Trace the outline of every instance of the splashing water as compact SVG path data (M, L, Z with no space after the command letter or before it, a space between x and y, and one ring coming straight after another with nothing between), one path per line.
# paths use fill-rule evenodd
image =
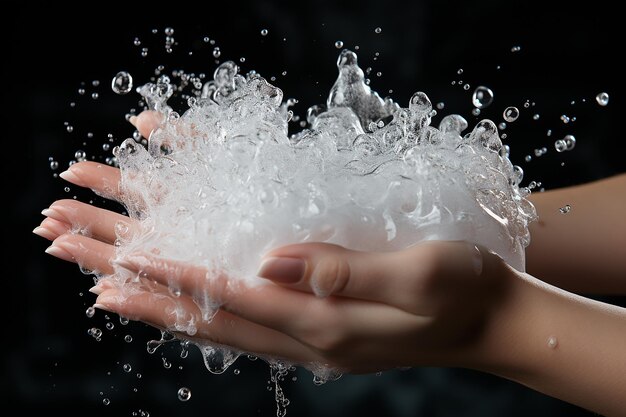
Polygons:
M291 243L319 241L334 243L358 250L396 250L429 240L468 240L492 249L518 270L524 270L524 249L529 243L528 223L536 217L533 205L525 199L527 192L518 187L524 172L511 164L493 121L481 120L470 133L462 135L469 123L459 115L443 116L438 128L429 125L436 113L427 95L419 91L412 96L406 108L381 97L366 84L355 53L343 49L338 58L339 75L324 106L312 106L306 116L311 127L289 137L286 129L292 114L281 90L254 72L241 76L235 63L228 61L216 68L213 80L205 84L200 98L189 100L189 108L182 116L166 104L174 90L167 77L138 88L149 107L161 114L163 122L150 136L147 149L129 138L113 151L121 167L123 196L129 215L139 221L139 230L131 235L118 231L117 256L121 258L132 252L158 253L160 257L201 265L212 271L224 271L230 278L229 285L264 285L264 281L254 276L262 255L272 248ZM193 298L202 312L201 318L187 315L180 305L171 311L174 324L168 330L195 335L199 320L210 321L221 303L198 292ZM223 346L213 346L195 341L203 354L208 370L221 374L242 353ZM114 274L104 277L128 296L136 292L138 276L116 265ZM337 372L316 364L309 366L319 382L337 377ZM180 290L174 279L169 283L173 294ZM154 341L155 349L163 341Z

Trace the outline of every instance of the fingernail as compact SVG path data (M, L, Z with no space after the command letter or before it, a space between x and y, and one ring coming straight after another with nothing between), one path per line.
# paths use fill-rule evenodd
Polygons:
M54 240L57 236L56 234L49 230L44 227L39 226L31 231L35 234L46 239L50 240Z
M134 115L129 118L129 122L134 126L136 127L136 122L138 117Z
M107 282L103 281L99 281L99 282L88 290L90 292L94 294L98 295L102 294L105 290L113 288Z
M49 254L63 260L71 262L75 262L75 259L70 252L54 244L50 246L45 250L45 253Z
M59 174L60 177L65 180L71 183L79 185L81 181L78 175L70 169L67 170Z
M271 257L264 260L257 273L257 276L274 281L286 283L295 283L302 279L305 272L306 266L304 260L298 258L276 257Z
M57 218L61 217L59 213L55 210L51 208L47 208L43 210L42 209L41 214L47 217Z
M112 309L107 306L103 304L97 303L96 303L92 306L95 308L105 311L110 312L114 312Z

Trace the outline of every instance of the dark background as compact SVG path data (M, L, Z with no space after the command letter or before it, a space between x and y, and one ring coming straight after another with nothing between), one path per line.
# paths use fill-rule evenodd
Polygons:
M73 187L68 194L48 164L51 155L64 170L78 148L99 159L107 155L101 148L108 132L114 135L116 144L133 133L122 117L136 102L136 95L116 96L109 89L111 77L121 69L129 70L141 85L158 64L211 74L216 65L209 46L202 41L204 35L217 40L222 60L246 57L243 72L254 68L267 78L275 76L286 97L299 98L295 113L303 116L307 106L323 101L336 76L336 40L342 40L348 49L358 45L361 67L372 66L372 87L384 95L390 94L405 107L412 92L424 89L434 103L445 101L444 113L459 112L473 124L470 96L475 86L483 84L495 90L495 102L480 115L500 122L503 108L513 104L520 108L522 116L505 130L513 161L526 171L525 181L538 180L547 189L603 178L625 170L620 97L615 90L624 82L618 61L622 48L613 10L599 2L586 2L584 8L567 3L523 1L421 1L402 3L389 2L352 4L331 2L235 3L229 9L172 3L167 7L132 7L125 3L91 4L83 9L41 9L24 3L12 14L3 11L1 112L5 153L2 159L5 227L4 284L2 379L0 406L16 405L24 413L42 410L96 416L130 415L142 408L152 416L179 415L275 416L273 392L268 391L269 368L261 361L240 360L223 375L211 375L202 365L200 356L193 348L187 359L180 359L177 346L166 346L150 356L145 349L146 340L159 337L157 331L135 322L123 327L113 314L108 321L100 311L90 320L83 313L95 298L86 292L92 281L74 266L44 255L46 241L29 233L43 219L38 213L56 199L75 195L100 205L103 201ZM314 386L307 371L292 372L283 386L291 403L287 414L297 416L562 416L592 415L584 411L499 378L470 371L450 369L417 369L385 372L380 376L348 376L323 386ZM552 142L566 134L574 134L578 141L575 150L557 155ZM178 44L171 56L164 52L163 28L173 26ZM175 396L181 385L192 389L192 399L184 404ZM608 107L597 106L594 96L604 90L611 95ZM94 325L105 332L99 343L86 333ZM560 114L577 117L574 123L562 124ZM450 82L460 80L471 85L469 92ZM535 158L534 149L546 146L548 154ZM139 50L149 46L148 58L140 58ZM74 133L66 133L65 121L74 126ZM162 356L172 363L170 370L163 367ZM127 362L134 369L128 374L121 367ZM85 81L86 96L76 94ZM116 324L114 330L105 330L106 321ZM135 36L142 40L142 47L133 46ZM536 103L534 107L523 109L526 100ZM125 334L132 334L133 343L123 341ZM97 101L90 98L95 90L101 95ZM264 27L270 31L267 37L259 36ZM528 153L534 156L529 164L523 160ZM511 47L519 45L522 50L512 54ZM100 80L100 87L92 87L91 80Z

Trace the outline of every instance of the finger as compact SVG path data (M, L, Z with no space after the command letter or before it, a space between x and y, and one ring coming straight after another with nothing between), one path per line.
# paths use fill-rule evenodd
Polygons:
M292 290L273 285L268 285L252 288L240 285L224 274L210 273L202 266L190 265L184 262L161 259L145 255L133 255L115 262L122 266L162 285L179 289L185 294L197 297L206 294L221 308L242 318L289 335L307 345L324 350L345 334L345 328L357 334L361 330L378 334L388 334L408 325L422 325L427 318L416 317L404 311L383 304L351 299L342 299L331 297L323 299L304 292Z
M128 120L132 125L136 127L143 137L148 138L150 137L151 132L159 126L162 119L162 114L151 110L147 110L142 112L137 116L133 116Z
M92 189L95 193L106 198L119 201L120 197L120 170L101 163L86 161L73 164L65 171L58 175L68 182L76 185Z
M61 221L49 217L44 219L40 225L34 229L33 228L33 233L52 241L61 235L70 231L71 225Z
M106 274L111 274L113 270L110 260L114 255L114 246L99 241L79 234L65 233L54 240L51 246L47 248L45 252L60 259L71 262L77 263L84 268Z
M113 243L118 236L128 238L135 232L138 226L136 220L130 218L108 210L103 209L71 199L65 199L54 202L49 208L42 211L42 213L50 218L86 232L93 237L106 243Z
M380 302L398 307L413 313L424 314L428 313L430 307L435 305L433 297L444 283L448 283L454 277L465 279L473 279L481 274L483 258L481 253L476 246L462 242L427 242L401 251L385 252L364 252L350 250L336 245L319 243L296 244L277 249L269 253L261 266L257 275L293 289L312 292L321 297L333 295Z
M310 349L288 336L275 330L263 327L220 309L210 322L203 321L201 312L191 298L183 296L179 297L172 297L168 292L141 292L125 297L116 289L107 289L98 296L95 306L102 308L133 319L143 321L161 328L174 329L181 328L176 324L183 320L187 323L194 323L198 332L190 336L197 338L207 339L217 344L234 347L241 350L265 356L280 357L297 363L319 362L320 358L313 353Z

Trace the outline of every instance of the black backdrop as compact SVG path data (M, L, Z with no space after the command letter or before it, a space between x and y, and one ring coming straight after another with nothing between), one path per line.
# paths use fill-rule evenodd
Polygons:
M106 330L104 314L88 319L83 312L94 300L87 291L92 281L74 267L43 254L47 243L29 232L42 219L38 212L54 200L76 194L81 198L94 198L73 188L68 195L61 180L53 178L48 159L52 155L64 169L77 148L100 157L106 154L99 150L107 133L114 133L116 143L133 132L122 116L137 98L115 96L108 87L112 74L127 68L140 83L158 64L211 74L216 65L203 36L216 39L224 59L247 58L242 70L255 69L268 78L274 75L287 96L301 100L294 110L302 116L309 105L322 101L335 78L336 40L342 40L348 49L358 45L362 67L372 66L372 87L384 94L393 88L393 97L405 106L412 92L424 89L434 102L445 101L444 112L460 112L472 123L470 93L476 85L485 84L495 90L496 100L482 115L500 121L503 108L516 104L523 113L506 131L513 161L524 167L527 181L541 181L546 189L602 178L625 170L623 138L619 129L621 100L616 90L623 83L617 62L621 47L613 18L616 12L598 2L583 6L525 1L445 1L423 0L398 4L391 2L371 4L239 2L228 7L199 7L186 4L145 7L113 3L72 8L41 9L22 3L13 14L3 13L2 70L2 122L5 146L2 208L6 221L3 285L4 303L1 405L17 405L22 412L59 410L69 414L115 416L146 410L152 415L275 415L273 392L266 390L269 371L264 362L241 359L223 376L209 374L195 349L183 360L174 346L163 348L153 355L146 354L145 342L159 333L135 322L123 327L113 315L114 330ZM386 372L379 376L347 376L321 387L313 386L309 372L299 370L283 384L290 401L289 416L383 415L388 416L591 415L582 410L501 379L469 371L450 369L418 369ZM574 151L558 155L551 144L568 132L576 135L578 142ZM171 57L163 51L163 28L173 26L179 46ZM610 105L601 109L593 99L600 90L611 94ZM192 389L192 400L182 403L175 397L181 385ZM86 334L93 325L105 331L101 343ZM540 158L534 157L534 149L546 146L549 152ZM560 115L576 116L576 121L566 125L559 120ZM450 82L460 80L473 86L469 92ZM86 96L76 94L82 80L86 83ZM144 45L150 49L146 60L138 55ZM126 362L134 369L128 374L121 368ZM136 36L143 41L141 48L132 45ZM522 108L526 100L536 103L531 109ZM163 357L173 364L170 369L163 368ZM93 90L100 93L98 101L89 98ZM132 334L133 343L124 343L125 334ZM76 128L68 135L65 120ZM269 29L268 37L259 36L262 28ZM102 81L97 89L90 84L95 79ZM511 47L520 45L522 50L512 54ZM94 139L85 138L88 131L94 132Z

